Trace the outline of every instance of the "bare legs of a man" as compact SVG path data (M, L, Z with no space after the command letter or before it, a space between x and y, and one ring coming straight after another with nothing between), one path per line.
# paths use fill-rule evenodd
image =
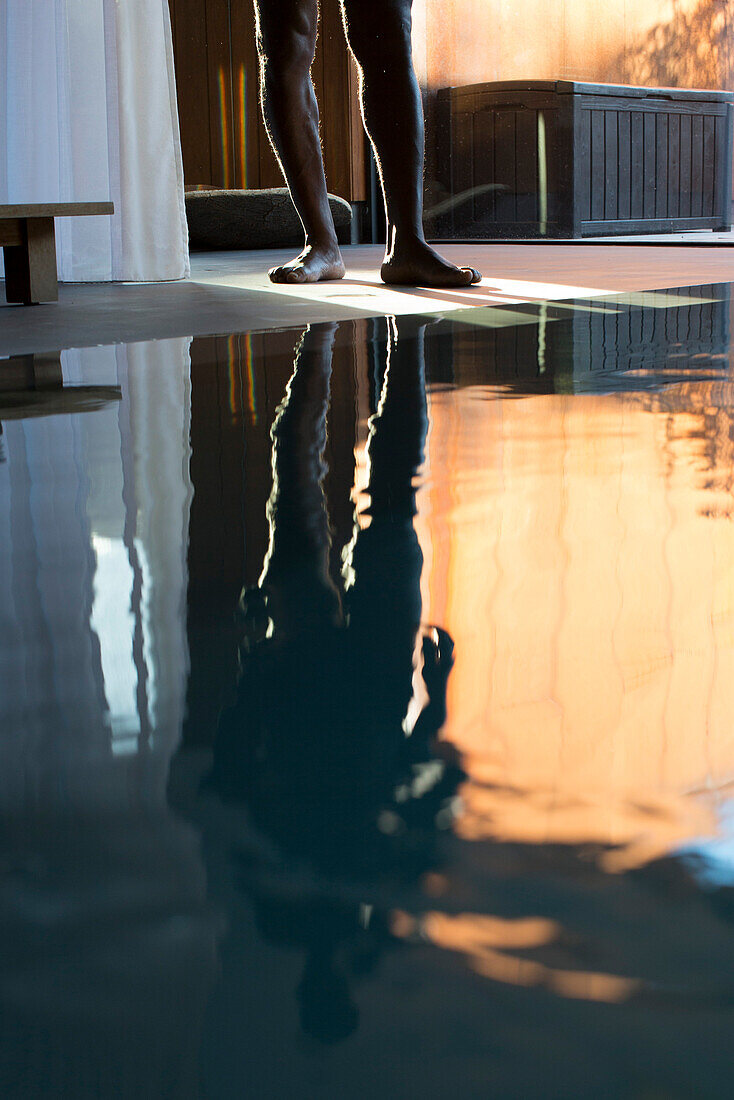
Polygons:
M411 0L341 0L347 40L359 68L361 102L365 127L373 145L382 183L388 229L386 254L380 271L383 281L393 284L446 287L465 286L480 280L480 274L472 268L459 268L442 258L426 243L422 223L422 187L424 144L424 125L421 98L411 58ZM318 130L318 111L310 73L315 48L318 16L317 0L256 0L258 47L261 64L261 92L267 128L305 232L305 249L292 262L269 271L273 282L303 283L343 277L345 271L329 207Z
M345 271L329 206L319 135L319 113L310 74L315 49L318 18L317 0L255 0L257 41L260 63L260 83L263 111L269 136L305 231L305 248L294 260L269 272L272 282L304 283L343 278Z

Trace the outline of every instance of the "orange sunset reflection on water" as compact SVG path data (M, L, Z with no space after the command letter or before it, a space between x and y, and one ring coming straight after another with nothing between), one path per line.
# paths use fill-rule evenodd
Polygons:
M680 383L653 394L547 395L497 400L480 387L432 393L429 406L431 424L416 525L425 557L423 576L423 620L444 626L455 639L456 663L449 681L448 719L443 736L459 748L468 777L456 830L463 839L613 846L603 859L608 871L630 868L716 832L716 814L734 774L734 555L731 382ZM450 472L433 478L432 469Z

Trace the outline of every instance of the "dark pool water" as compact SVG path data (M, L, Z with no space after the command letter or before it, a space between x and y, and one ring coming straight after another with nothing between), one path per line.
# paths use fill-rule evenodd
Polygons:
M731 1097L734 1087L734 395L729 284L673 291L474 310L450 317L375 318L285 330L85 349L0 362L0 922L0 1094L4 1097L180 1097L324 1100Z

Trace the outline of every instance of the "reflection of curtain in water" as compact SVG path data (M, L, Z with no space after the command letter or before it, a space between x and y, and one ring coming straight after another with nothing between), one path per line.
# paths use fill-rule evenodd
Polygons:
M150 776L158 798L163 799L170 756L178 744L183 718L188 660L185 616L188 530L192 491L189 474L191 390L188 340L171 340L129 346L128 353L130 397L131 471L136 512L133 545L140 562L142 587L141 600L142 646L148 680L147 703L151 737L150 751L158 762Z
M88 796L89 772L104 761L109 742L104 723L98 652L89 626L94 568L88 523L79 502L86 492L83 415L9 421L4 425L7 460L0 476L0 527L5 533L0 542L0 653L0 725L4 731L0 744L0 807L8 812L25 805ZM95 414L114 428L116 408Z
M7 460L0 489L10 540L3 543L3 662L1 707L5 729L14 733L3 742L10 759L3 775L7 799L59 797L71 804L125 797L124 758L142 753L147 765L134 771L147 793L162 798L169 758L180 733L187 667L184 613L186 586L186 542L190 501L188 340L178 340L114 349L92 349L63 354L66 382L85 377L103 383L126 382L126 400L93 413L13 421L5 424ZM11 778L13 767L21 767L16 736L25 744L22 767L28 784L24 793Z
M196 1033L213 968L214 930L206 908L204 878L196 835L169 811L164 795L169 763L180 733L187 669L185 633L186 553L191 487L189 477L189 340L173 340L119 349L91 349L62 355L65 380L121 383L123 399L98 412L11 421L5 425L6 461L0 468L0 527L11 534L0 541L0 809L8 828L7 851L13 870L0 889L0 923L5 941L16 945L0 982L4 1027L0 1035L0 1093L13 1073L24 1082L24 1095L127 1096L196 1095Z

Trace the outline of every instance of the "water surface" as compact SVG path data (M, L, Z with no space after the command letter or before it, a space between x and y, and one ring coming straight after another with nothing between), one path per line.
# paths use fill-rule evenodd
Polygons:
M475 310L443 318L384 318L279 331L88 349L0 364L0 515L6 536L0 541L0 806L7 838L0 889L3 954L2 1092L8 1096L415 1097L729 1096L733 993L734 559L730 286L717 285L663 293Z

